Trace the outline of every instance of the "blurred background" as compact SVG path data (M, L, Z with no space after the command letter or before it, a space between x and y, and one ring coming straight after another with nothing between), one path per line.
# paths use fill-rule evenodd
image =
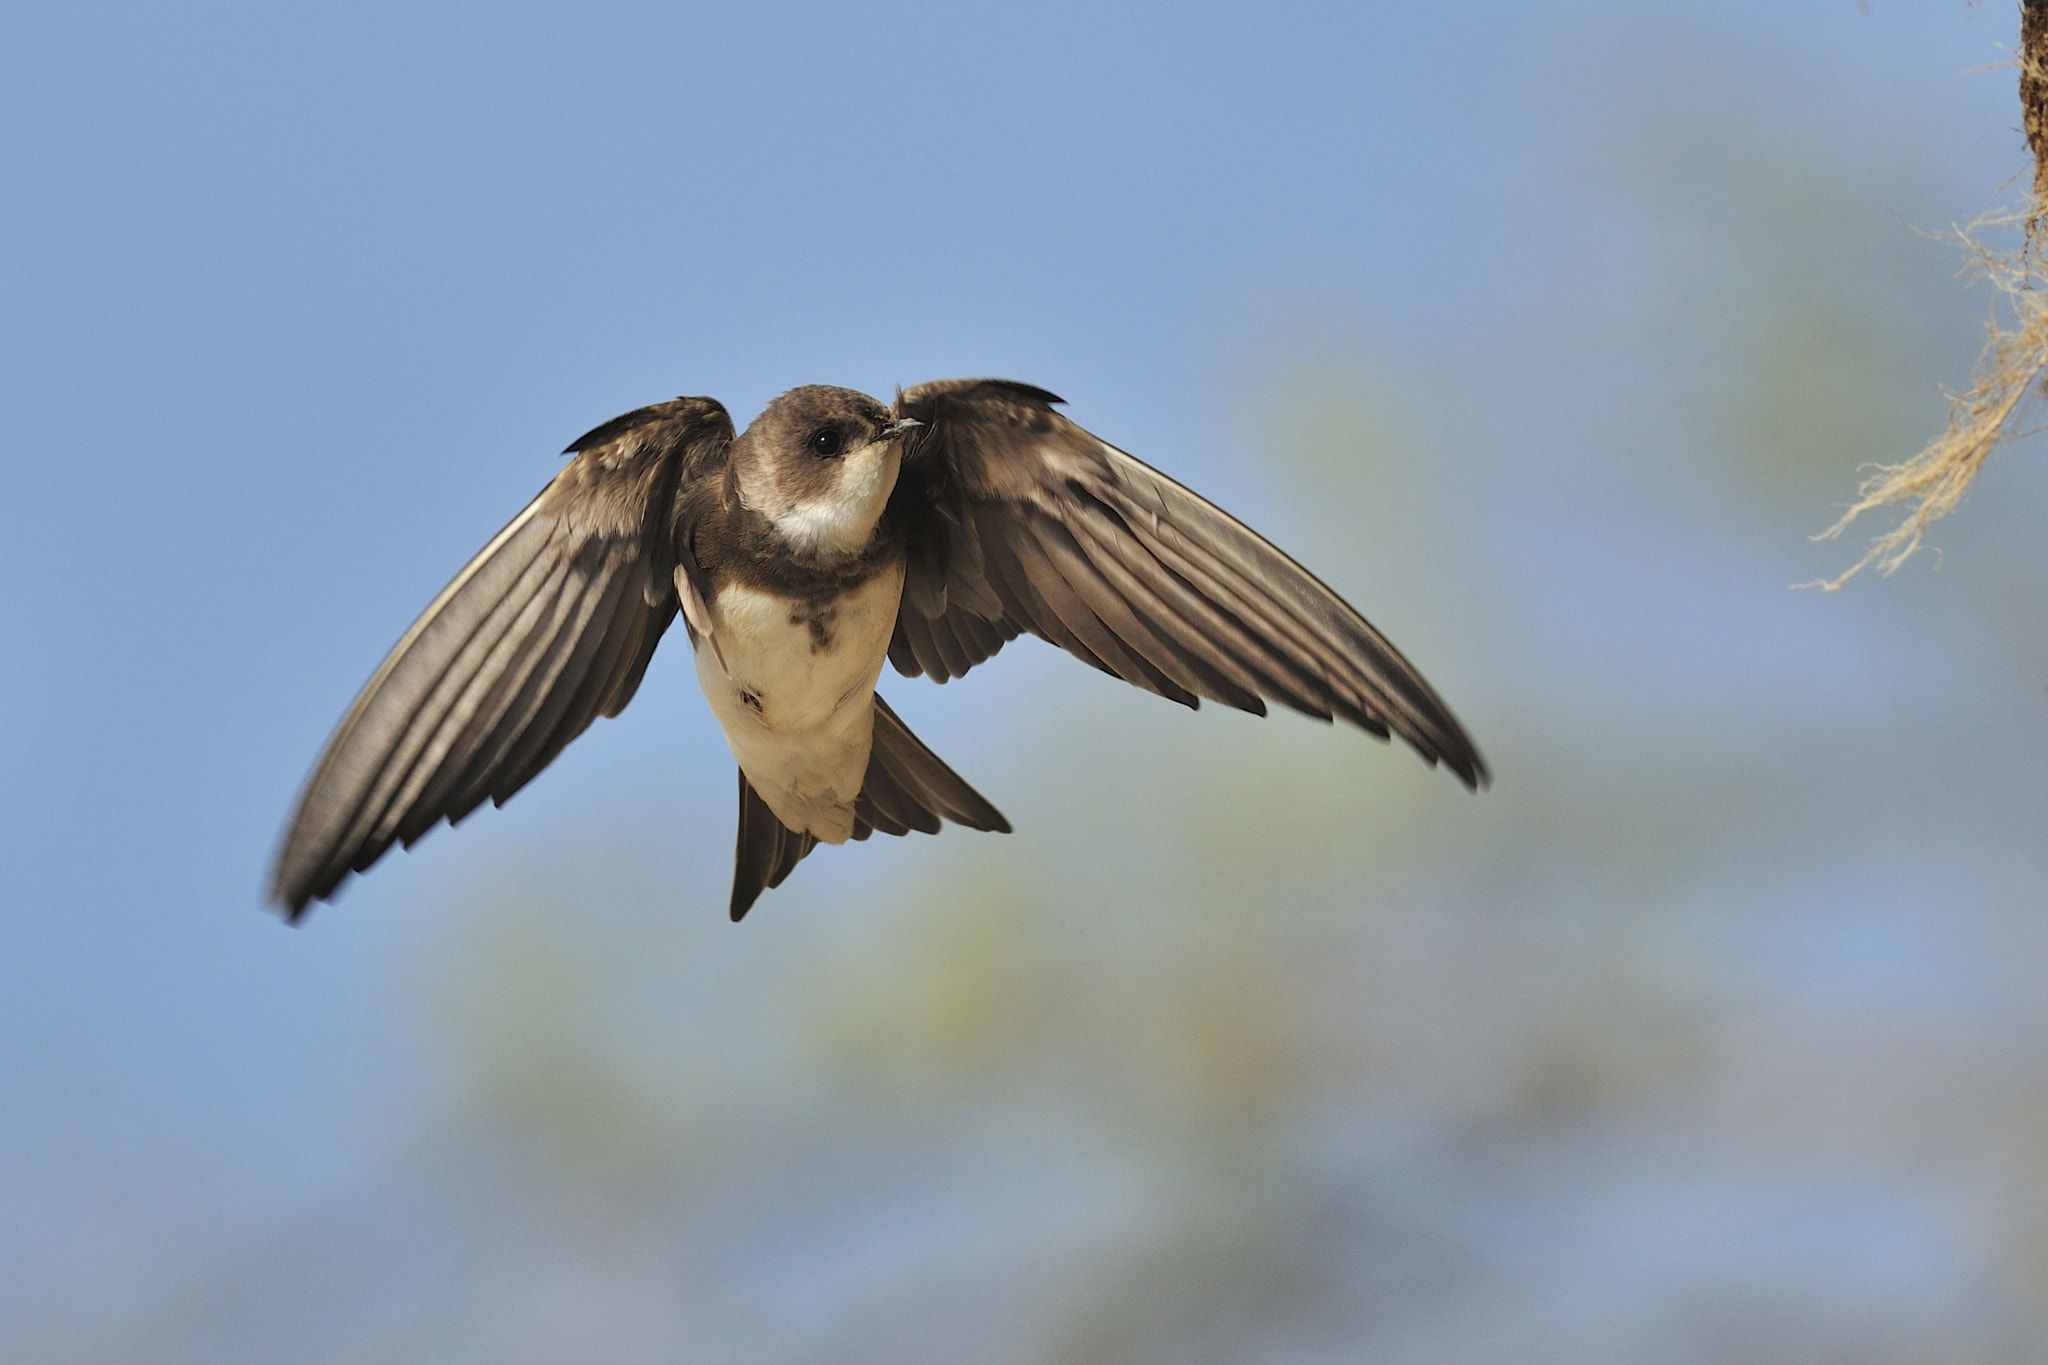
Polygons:
M18 5L0 23L0 415L9 448L0 532L0 1356L15 1361L2018 1362L2048 1350L2047 465L2036 441L2007 454L1905 572L1832 595L1790 589L1853 563L1858 541L1816 545L1868 461L1905 459L1938 429L1990 306L1937 235L2023 187L2009 3L1715 4L937 6ZM1028 640L946 688L885 674L882 692L1018 829L824 848L738 927L728 924L732 767L676 638L623 718L598 725L516 801L389 859L293 932L259 907L273 840L323 739L394 638L597 421L680 392L717 394L741 422L795 383L891 386L979 373L1049 386L1080 422L1238 511L1348 596L1425 671L1470 727L1498 776L1483 797L1356 731L1165 705Z

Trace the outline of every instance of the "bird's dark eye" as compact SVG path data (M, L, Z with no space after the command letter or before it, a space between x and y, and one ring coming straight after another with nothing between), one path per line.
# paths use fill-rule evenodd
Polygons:
M819 456L832 457L839 455L844 447L841 432L828 428L815 432L809 442L809 448Z

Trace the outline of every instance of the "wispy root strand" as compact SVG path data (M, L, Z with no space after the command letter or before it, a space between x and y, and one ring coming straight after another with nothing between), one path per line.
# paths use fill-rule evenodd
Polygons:
M2035 159L2034 187L2020 210L1987 216L1957 233L1970 259L1962 273L1980 272L1995 288L1986 341L1970 389L1952 396L1948 428L1913 459L1897 466L1879 466L1859 489L1859 499L1820 539L1836 538L1862 513L1893 504L1913 504L1898 525L1875 540L1859 561L1836 579L1812 585L1834 592L1872 563L1888 576L1917 551L1931 523L1953 511L1994 450L2021 433L2019 423L2041 391L2042 375L2048 368L2048 239L2048 0L2021 0L2020 47L2016 62L2024 130ZM2021 229L2021 244L2012 252L1996 252L1983 241L1986 231L2017 226ZM2008 329L2001 308L2011 316Z
M2022 209L1989 215L1956 233L1971 259L1964 273L1980 273L1996 290L1986 343L1969 390L1952 395L1948 427L1913 459L1897 465L1880 465L1858 490L1858 501L1818 539L1835 539L1863 513L1894 504L1913 504L1901 522L1873 541L1862 558L1837 578L1806 585L1835 591L1872 564L1889 576L1919 549L1929 525L1954 510L1995 449L2021 433L2019 421L2041 396L2040 381L2048 366L2048 272L2042 265L2048 253L2048 202L2038 185ZM1994 250L1984 240L1987 231L2020 225L2024 234L2021 245L2011 253ZM2001 311L2011 313L2009 327Z

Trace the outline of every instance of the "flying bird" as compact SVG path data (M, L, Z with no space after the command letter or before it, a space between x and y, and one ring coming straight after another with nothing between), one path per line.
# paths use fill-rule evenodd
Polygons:
M885 658L907 677L958 678L1028 631L1109 674L1193 708L1204 698L1262 715L1268 699L1326 721L1338 716L1384 739L1392 732L1476 791L1489 775L1471 740L1425 679L1354 609L1289 557L1221 509L1056 412L1057 396L1023 383L971 378L900 391L893 406L844 387L804 386L780 395L741 434L715 399L684 396L620 415L570 444L566 468L466 566L397 643L341 722L302 793L278 858L271 894L292 921L389 850L516 793L599 716L617 716L632 698L665 631L681 615L702 689L738 763L738 833L730 912L735 922L818 844L939 829L944 819L983 831L1010 832L1002 814L918 740L875 691Z

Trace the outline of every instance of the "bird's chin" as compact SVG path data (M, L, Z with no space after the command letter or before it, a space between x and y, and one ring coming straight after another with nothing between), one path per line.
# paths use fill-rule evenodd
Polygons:
M793 502L769 520L794 551L812 558L842 558L859 554L867 548L893 491L901 461L897 441L874 442L846 456L833 488L810 498Z

